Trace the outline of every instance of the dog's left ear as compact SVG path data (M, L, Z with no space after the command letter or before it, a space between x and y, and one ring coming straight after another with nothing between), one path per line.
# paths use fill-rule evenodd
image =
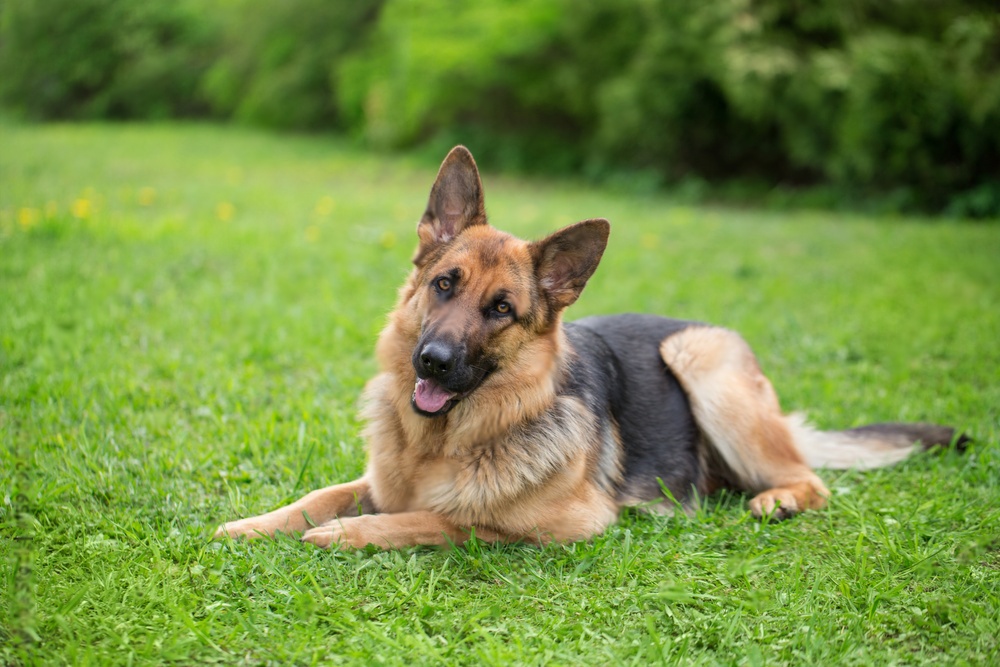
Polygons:
M434 248L453 239L464 229L470 226L487 223L482 183L476 164L469 150L463 146L457 146L451 150L442 163L430 194L427 208L417 227L419 245L413 261L419 267Z
M575 302L596 269L606 247L610 231L610 223L604 219L590 219L564 228L529 246L534 260L537 279L553 311L560 311Z

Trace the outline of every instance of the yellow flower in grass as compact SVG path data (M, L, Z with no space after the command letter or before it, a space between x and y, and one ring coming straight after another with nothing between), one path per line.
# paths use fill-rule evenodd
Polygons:
M334 210L335 202L333 198L329 196L323 196L317 203L315 209L315 214L322 216L328 216Z
M156 190L148 185L139 189L137 198L138 202L141 206L150 206L155 202L156 196Z
M85 198L80 198L75 200L71 207L71 211L73 216L79 219L85 219L89 218L92 212L92 204L90 200Z
M17 219L21 228L26 230L38 223L39 213L37 209L24 207L19 209Z
M235 216L235 208L233 204L229 202L220 202L216 208L216 214L219 221L224 222L230 221Z

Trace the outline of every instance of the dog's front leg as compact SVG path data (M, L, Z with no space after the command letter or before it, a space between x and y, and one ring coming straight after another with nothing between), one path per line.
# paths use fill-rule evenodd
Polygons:
M393 514L374 514L335 519L321 526L307 531L302 539L319 547L362 548L369 544L385 549L391 549L419 545L429 545L464 544L472 534L472 530L458 526L442 515L428 511L413 511ZM490 542L502 541L504 537L492 530L476 528L474 533L477 538Z
M324 524L339 516L354 517L362 511L372 511L370 495L370 486L367 478L363 477L352 482L336 485L313 491L295 502L266 514L226 523L215 532L214 539L220 539L226 536L252 538L269 536L273 537L276 532L288 533L297 532L304 532L312 526Z

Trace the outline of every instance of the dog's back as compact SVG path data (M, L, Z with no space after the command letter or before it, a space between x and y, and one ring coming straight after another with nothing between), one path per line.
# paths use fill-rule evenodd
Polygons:
M686 396L677 380L660 356L659 347L662 340L690 326L689 322L650 315L626 314L590 317L565 325L567 337L576 354L569 374L587 387L589 408L614 424L623 453L621 482L616 495L621 505L632 505L662 499L664 487L679 501L683 502L698 485L702 472L698 459L698 430Z

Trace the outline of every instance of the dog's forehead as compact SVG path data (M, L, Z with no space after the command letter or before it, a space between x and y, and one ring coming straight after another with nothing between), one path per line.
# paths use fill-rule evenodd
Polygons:
M526 287L533 273L531 257L526 242L511 235L485 226L465 230L455 241L452 246L442 257L439 263L442 268L449 267L459 268L465 281L510 282L509 288Z

